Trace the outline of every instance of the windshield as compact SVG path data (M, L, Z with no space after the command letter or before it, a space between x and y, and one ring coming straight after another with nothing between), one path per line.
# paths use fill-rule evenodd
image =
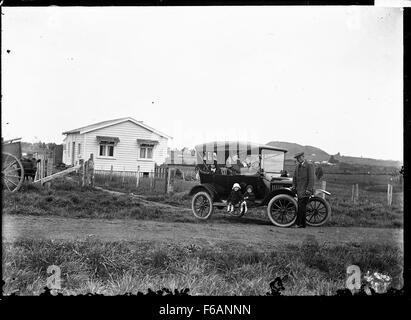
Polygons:
M262 152L262 167L266 173L277 173L279 174L283 169L284 165L285 153L281 151L277 151L273 150L263 149Z

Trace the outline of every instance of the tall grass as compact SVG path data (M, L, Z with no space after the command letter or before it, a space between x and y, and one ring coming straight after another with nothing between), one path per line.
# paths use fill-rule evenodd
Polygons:
M46 285L47 267L54 264L61 268L62 294L77 294L96 293L108 295L145 292L149 289L158 290L164 287L172 290L188 288L191 295L263 295L269 291L269 283L277 277L283 278L286 295L332 295L345 286L346 268L352 264L358 265L363 272L376 271L388 274L394 278L393 286L399 288L403 286L401 277L403 257L399 249L382 244L354 243L338 246L319 246L315 240L292 246L284 246L273 251L261 252L254 248L232 243L221 243L212 247L208 246L164 244L149 242L104 242L90 239L74 242L19 240L12 244L8 243L3 244L3 278L5 282L4 294L35 295L41 293Z

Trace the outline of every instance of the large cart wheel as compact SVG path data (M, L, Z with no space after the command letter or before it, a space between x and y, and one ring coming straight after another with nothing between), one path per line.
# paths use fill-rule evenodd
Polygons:
M3 190L6 190L10 192L14 192L19 190L23 182L24 178L24 169L19 159L15 156L9 153L3 152L2 155L2 184Z
M331 208L328 202L321 197L314 196L309 199L307 204L306 219L306 224L312 226L320 226L326 223L329 219L331 215Z
M200 191L195 194L194 195L192 199L192 210L195 217L199 219L205 220L209 218L213 212L214 210L213 202L211 197L208 193L204 191Z
M282 227L288 227L294 224L296 220L297 216L297 201L292 197L283 193L272 198L269 203L267 209L268 216L272 223L277 226Z

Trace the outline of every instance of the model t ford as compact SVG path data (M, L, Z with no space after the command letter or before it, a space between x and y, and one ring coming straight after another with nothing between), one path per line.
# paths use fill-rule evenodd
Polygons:
M292 188L292 180L284 170L285 154L287 150L266 145L240 142L212 142L195 146L197 157L197 167L200 183L191 189L193 214L199 219L208 219L216 209L225 208L231 192L234 185L239 186L242 192L250 192L254 195L247 200L250 207L266 206L269 219L275 226L286 227L293 225L296 219L298 205L296 195ZM327 222L331 213L330 206L323 197L317 196L322 192L330 195L327 191L318 189L309 199L307 206L306 223L311 226L320 226ZM246 211L238 207L228 212L233 215L242 216Z

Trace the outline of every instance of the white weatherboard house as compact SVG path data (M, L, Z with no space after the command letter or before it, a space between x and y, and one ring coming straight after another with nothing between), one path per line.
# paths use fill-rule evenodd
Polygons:
M77 165L80 159L89 160L90 154L94 155L95 170L111 170L112 165L114 171L137 171L139 166L141 172L148 173L154 170L156 164L160 165L164 163L167 156L167 145L168 141L171 137L148 126L142 122L129 117L95 123L84 127L63 132L66 136L63 141L63 162L67 165Z

